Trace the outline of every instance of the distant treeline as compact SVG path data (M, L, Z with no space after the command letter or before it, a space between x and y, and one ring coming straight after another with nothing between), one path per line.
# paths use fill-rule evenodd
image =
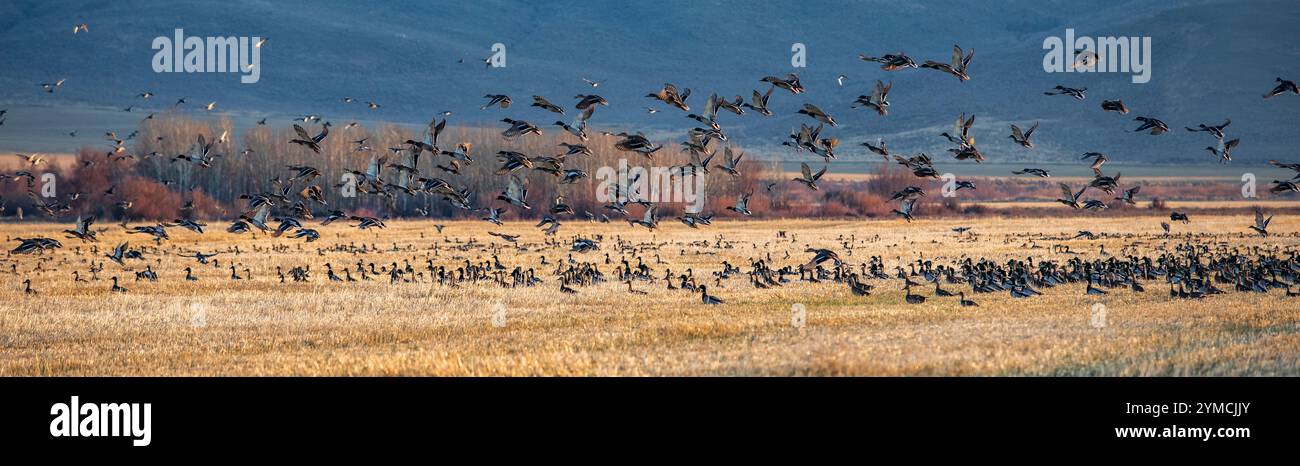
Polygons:
M362 126L333 126L318 154L289 141L297 137L290 123L267 123L235 133L229 119L199 120L180 113L164 113L142 122L121 152L114 152L110 134L103 147L81 148L75 164L58 167L48 165L21 169L33 174L35 181L30 187L25 177L9 176L0 186L3 217L50 220L28 192L42 193L41 173L55 172L54 198L40 198L47 205L68 207L57 211L59 222L88 214L107 220L152 221L188 217L210 220L234 219L248 207L241 196L267 193L292 181L290 166L314 166L322 175L308 182L293 180L288 198L302 201L318 215L334 210L374 217L479 218L482 212L457 208L439 196L392 191L392 197L362 193L346 198L341 185L346 173L365 172L377 160L400 165L404 156L390 149L410 147L404 141L424 139L423 131L393 124L370 128ZM439 137L438 148L452 151L457 144L470 143L471 163L461 162L458 175L436 168L450 165L451 156L423 154L418 163L418 177L441 178L458 190L468 190L474 208L502 208L502 218L537 218L545 214L557 193L583 218L585 212L619 221L623 216L603 207L597 198L601 166L617 170L622 159L628 167L669 167L686 165L691 158L677 140L654 141L664 146L651 157L615 149L618 136L589 129L591 140L584 142L556 127L543 127L543 134L504 138L501 134L501 128L448 126ZM754 193L748 207L759 218L889 217L896 203L889 200L893 193L912 184L928 192L917 207L918 217L985 213L970 200L1012 201L1056 199L1060 190L1055 179L977 178L977 191L963 190L954 198L941 197L941 180L920 179L892 163L876 163L866 179L822 182L818 192L789 181L789 174L781 173L770 154L747 153L734 142L713 142L709 148L717 153L707 177L704 213L724 217L736 215L726 210L741 193ZM566 156L564 168L582 169L589 175L573 184L558 184L559 178L551 173L523 168L513 172L529 181L528 201L533 208L523 212L494 199L508 184L510 174L498 174L497 151L516 151L532 156L554 156L567 152L561 143L585 143L593 154ZM1239 186L1231 183L1197 182L1144 183L1140 207L1160 207L1158 199L1239 199ZM206 166L176 156L197 157L198 137L217 142L224 133L227 138L214 144L210 152L219 155ZM737 177L718 169L726 145L743 156ZM296 194L309 185L320 186L326 205L304 200ZM657 212L662 219L681 214L682 203L662 201ZM785 155L818 168L821 158L804 153ZM401 174L397 169L385 167L380 177L390 183ZM313 136L322 125L299 122ZM639 217L642 207L630 205L630 215ZM274 215L282 215L286 205L278 205Z

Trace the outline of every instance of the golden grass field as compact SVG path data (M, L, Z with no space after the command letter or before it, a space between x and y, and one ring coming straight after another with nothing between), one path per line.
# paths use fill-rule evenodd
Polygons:
M794 282L776 289L756 290L743 273L715 288L709 276L726 260L748 272L750 259L770 251L777 267L807 261L806 246L832 248L853 266L881 254L891 268L920 254L943 264L963 257L1068 259L1049 250L1052 244L1066 244L1085 257L1098 257L1101 245L1114 254L1131 242L1144 255L1187 239L1184 234L1213 234L1200 240L1296 249L1300 220L1274 218L1269 239L1245 235L1252 218L1243 215L1194 218L1190 225L1174 224L1175 238L1163 237L1158 218L1033 218L1001 220L839 221L718 221L697 231L667 218L655 232L621 223L567 222L551 244L529 223L448 222L440 235L429 221L392 221L386 230L359 231L339 222L322 228L320 242L229 234L215 221L203 236L176 227L158 250L147 236L125 234L117 225L103 225L97 259L79 241L64 239L64 249L41 256L6 256L0 263L0 375L999 375L1089 376L1300 375L1300 311L1279 289L1265 295L1235 292L1198 301L1171 299L1163 281L1150 281L1145 294L1116 289L1101 298L1084 295L1082 283L1043 290L1047 295L1015 301L1005 293L970 295L981 307L961 308L954 298L931 297L922 305L904 304L900 280L869 280L877 288L870 297L855 297L844 284ZM454 287L425 283L390 284L386 274L367 282L333 283L325 278L325 263L353 268L358 260L382 266L407 259L419 271L427 260L449 265L492 259L486 244L494 244L505 267L536 267L544 285L512 289L489 283ZM664 281L634 283L648 295L632 295L614 276L614 266L635 247L659 277L692 269L726 305L705 306L697 293L666 290ZM552 275L556 262L566 260L572 237L603 237L599 251L573 255L576 260L596 262L610 281L563 295ZM0 224L7 251L17 244L13 237L62 237L63 224ZM129 262L130 272L101 256L123 239L146 248L146 260ZM311 265L311 282L279 284L274 268ZM175 256L181 250L219 251L220 269ZM91 259L105 263L97 281L74 283L71 270L87 271ZM519 251L486 234L488 230L521 234ZM1079 230L1136 236L1063 241ZM371 252L319 252L339 244L365 245ZM1106 305L1106 326L1092 326L1092 305ZM792 304L806 306L806 326L792 326ZM148 263L161 277L153 283L133 279ZM110 293L109 276L123 276L127 293ZM251 269L252 279L230 280L231 260L239 270ZM504 305L505 326L493 325L494 304ZM960 240L950 227L970 225L974 234ZM199 282L182 281L185 266L194 266ZM38 295L23 294L23 278L30 278Z

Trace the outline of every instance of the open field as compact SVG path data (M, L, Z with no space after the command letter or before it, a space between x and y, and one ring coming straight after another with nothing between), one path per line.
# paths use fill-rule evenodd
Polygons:
M1117 288L1102 296L1086 295L1081 282L1043 290L1046 295L1014 300L1005 292L971 294L969 285L945 284L979 302L979 308L959 308L956 298L934 296L933 287L915 290L930 299L919 305L905 303L900 279L867 279L875 288L871 296L855 296L844 283L794 281L773 289L756 289L743 272L714 285L724 260L748 273L751 260L770 253L774 267L804 263L808 246L834 249L853 268L879 254L889 269L920 256L943 264L965 258L1063 260L1131 252L1154 255L1198 234L1201 242L1296 249L1300 220L1276 217L1268 239L1247 235L1248 216L1204 216L1164 237L1157 217L915 221L719 221L697 231L667 220L656 232L624 225L569 221L550 242L528 223L496 227L484 222L449 222L440 234L430 221L392 221L385 230L359 231L341 223L320 228L322 239L308 245L292 239L228 234L220 224L201 236L176 227L160 248L143 235L126 235L117 225L105 225L95 256L90 245L67 239L59 251L0 259L0 375L1144 375L1300 375L1300 312L1282 290L1259 293L1232 292L1199 300L1171 298L1164 280L1148 280L1145 294ZM342 283L326 280L326 262L360 280L357 263L425 269L427 261L452 266L493 260L494 254L506 269L534 267L541 284L510 289L488 281L440 286L421 273L412 283L391 283L383 269L368 281ZM561 294L554 270L570 259L595 263L608 281ZM665 289L667 269L675 276L690 270L724 305L701 305L699 293ZM639 256L659 279L632 284L647 295L633 294L614 276L621 257L635 265ZM63 224L5 224L0 231L10 250L17 236L62 237ZM123 239L143 248L144 258L119 266L102 256ZM275 271L310 265L310 281L281 283ZM601 240L598 251L569 253L574 236ZM175 254L184 250L222 253L205 266ZM104 266L94 281L74 282L72 270L88 279L91 260ZM806 306L806 325L792 326L792 305ZM521 234L517 250L487 231ZM133 271L156 270L158 282L135 281ZM129 292L110 293L110 276L120 276ZM1095 240L1067 239L1083 228L1104 236ZM1105 305L1105 325L1093 326L1095 303ZM949 230L958 224L974 227L964 238ZM30 279L37 295L24 295L23 279ZM198 281L183 281L187 265L194 268ZM1053 253L1052 245L1068 245L1073 253ZM231 280L231 262L243 279Z

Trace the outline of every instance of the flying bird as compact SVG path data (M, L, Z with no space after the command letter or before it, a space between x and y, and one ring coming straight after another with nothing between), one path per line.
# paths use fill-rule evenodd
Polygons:
M1257 209L1255 212L1254 224L1249 226L1249 228L1259 233L1261 237L1266 237L1269 235L1267 228L1273 217L1272 215L1266 218L1264 216L1262 211Z
M490 107L494 106L498 106L503 109L508 108L512 104L511 99L508 95L494 94L488 94L483 97L489 99L488 103L482 106L480 110L485 110Z
M1223 129L1224 129L1231 124L1231 119L1226 119L1224 123L1216 126L1214 125L1199 124L1196 128L1189 127L1185 127L1188 132L1205 132L1209 133L1221 141L1225 136Z
M789 91L793 94L802 94L805 90L800 81L799 77L794 73L788 73L785 78L780 78L773 76L767 76L761 79L760 82L767 82L775 86Z
M1158 119L1147 117L1137 117L1133 120L1144 123L1132 132L1141 132L1149 129L1151 135L1158 135L1163 134L1169 131L1169 127L1162 121Z
M875 86L871 95L859 95L852 105L853 107L862 106L874 109L880 116L887 116L888 110L890 104L887 99L889 93L892 88L892 82L885 84L877 79Z
M327 123L322 126L321 132L314 136L309 136L305 129L296 124L292 125L297 137L289 142L296 144L310 149L317 154L321 154L321 147L320 145L329 133L329 124Z
M1044 92L1045 95L1068 95L1075 98L1077 100L1084 100L1087 88L1073 88L1057 85L1050 91Z
M954 45L952 58L950 63L944 63L928 60L919 68L928 68L938 70L953 75L962 82L968 81L970 78L967 72L968 67L974 53L973 48L968 54L964 54L962 49L959 45Z
M40 84L43 90L47 92L52 94L62 86L66 80L66 77L58 80L53 83L44 83Z
M691 89L684 89L680 94L674 85L670 83L666 83L661 90L655 93L647 94L647 97L656 99L664 103L678 108L684 111L689 111L690 107L685 103L691 93Z
M754 90L750 102L741 104L743 107L751 109L765 116L771 116L772 113L768 107L769 100L776 86L771 86L764 94L760 94L757 90Z
M1031 141L1031 137L1040 124L1036 121L1028 130L1022 133L1020 128L1014 124L1010 125L1011 129L1011 133L1009 137L1016 143L1026 148L1033 149L1034 147Z
M1122 100L1103 100L1101 107L1104 111L1111 112L1116 112L1122 115L1127 114L1129 111Z
M1270 91L1262 96L1266 99L1289 92L1293 94L1300 95L1300 88L1298 88L1295 82L1277 77L1275 81L1278 84Z
M864 61L881 63L881 69L888 71L894 71L907 68L916 68L919 66L909 57L903 53L897 53L895 54L886 54L879 57L871 57L863 54L859 54L859 59Z
M810 167L805 163L801 162L801 177L792 180L803 184L813 191L817 191L818 187L816 183L825 173L827 169L825 166L815 174L812 173Z
M805 103L801 109L796 112L797 113L806 115L820 122L831 125L833 127L837 126L834 118L813 104Z
M552 103L543 97L538 95L533 95L533 103L529 106L538 107L551 112L563 115L565 113L564 109Z

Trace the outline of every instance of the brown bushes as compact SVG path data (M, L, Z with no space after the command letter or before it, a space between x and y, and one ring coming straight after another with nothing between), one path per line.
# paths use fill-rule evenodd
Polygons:
M239 195L271 192L276 179L285 183L293 173L286 168L295 165L315 166L323 175L310 182L321 187L327 206L310 205L319 212L336 209L379 217L428 215L434 217L479 217L479 212L460 210L437 196L411 196L395 190L392 202L383 196L344 197L343 176L352 171L365 172L372 161L386 165L404 162L389 149L403 146L406 139L421 139L423 128L385 124L373 128L336 122L318 154L287 141L295 137L289 123L252 127L235 134L228 118L204 122L179 113L163 113L141 123L137 137L127 144L135 158L115 160L100 150L84 148L70 168L57 170L60 195L81 192L71 214L94 215L106 220L120 215L114 204L125 199L135 204L127 213L132 220L168 220L183 215L204 219L231 218L246 207ZM790 174L780 172L775 157L770 167L762 154L748 153L740 164L740 176L733 177L715 167L707 177L704 212L734 217L725 207L732 205L739 194L753 192L749 205L756 218L811 217L889 217L898 204L887 199L907 186L921 186L928 194L918 206L918 215L982 215L990 210L975 201L1049 201L1059 196L1058 180L1008 177L970 178L979 188L959 191L957 198L941 198L938 180L917 178L907 169L892 163L877 164L869 177L843 180L824 178L816 192L789 181ZM559 185L554 175L526 168L513 173L529 181L530 211L505 210L503 218L537 217L545 214L557 194L578 213L609 214L597 192L601 177L620 168L683 166L689 158L674 139L651 138L663 147L650 158L613 148L619 137L589 127L591 155L568 155L564 168L583 170L589 175L573 184ZM470 191L470 203L477 207L503 206L494 198L507 185L509 177L498 173L497 151L517 151L532 156L555 156L564 152L561 142L578 143L572 136L544 125L543 134L504 139L497 127L447 127L438 143L445 150L469 142L474 162L460 164L460 174L446 173L435 165L449 166L449 157L424 154L418 165L420 177L445 179L455 188ZM1237 183L1143 180L1141 193L1157 211L1166 209L1165 199L1240 199ZM226 132L227 137L211 149L218 156L209 168L174 159L177 154L193 154L198 135L215 142ZM33 209L24 181L0 183L0 192L10 212ZM660 216L680 215L683 204L660 200ZM1086 196L1110 202L1109 196L1090 190ZM712 144L719 153L712 166L721 164L723 143ZM321 125L298 122L314 135ZM362 140L371 149L358 152L355 142ZM305 186L301 180L291 189L291 197ZM190 201L195 209L182 213L179 208ZM1016 215L1030 215L1035 211L1018 209ZM387 168L385 177L391 181L395 170ZM1077 188L1083 180L1065 180Z

